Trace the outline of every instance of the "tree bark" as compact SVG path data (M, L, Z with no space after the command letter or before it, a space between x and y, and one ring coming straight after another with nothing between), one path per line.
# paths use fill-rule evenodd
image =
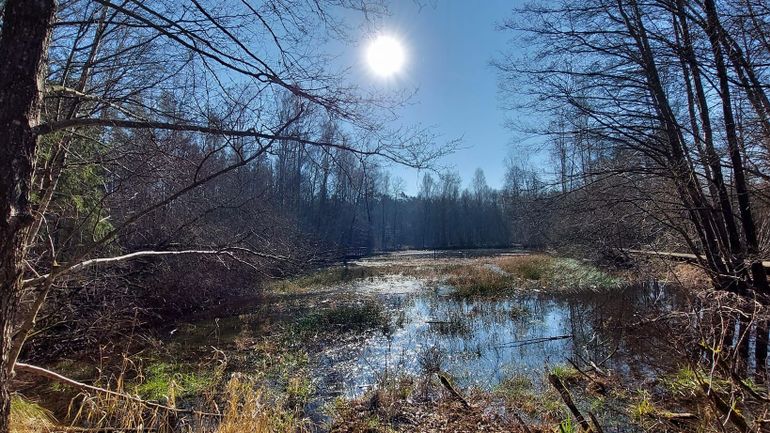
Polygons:
M743 165L743 158L741 154L732 105L729 79L721 45L721 25L714 0L704 0L703 6L707 16L707 31L714 57L715 67L719 82L720 96L722 104L728 151L732 165L733 175L739 210L746 243L746 249L754 287L765 296L770 293L766 272L760 260L757 256L759 252L759 244L756 227L752 213L748 188Z
M762 383L766 383L767 379L768 343L769 338L768 337L769 332L768 327L769 323L765 320L762 320L757 323L756 336L755 357L756 355L756 381Z
M42 87L45 74L44 63L56 6L55 0L8 0L5 5L0 43L0 134L5 139L0 142L0 433L8 433L10 426L10 381L13 376L13 363L10 359L14 319L23 282L23 260L27 247L25 240L34 218L30 210L29 193L37 145L37 135L34 131L40 120Z

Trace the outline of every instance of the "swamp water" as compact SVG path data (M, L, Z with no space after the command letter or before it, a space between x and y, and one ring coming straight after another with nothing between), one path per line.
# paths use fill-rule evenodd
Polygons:
M437 368L450 375L461 388L475 387L489 391L502 381L514 375L528 377L534 384L541 384L546 370L575 361L588 360L639 381L649 379L643 358L655 357L653 348L644 346L654 345L657 340L644 337L639 311L666 310L670 300L665 287L655 284L645 287L631 287L607 293L587 293L557 296L540 293L519 293L500 299L459 299L453 296L449 287L442 286L432 289L425 287L405 293L399 291L400 283L410 288L415 285L414 280L406 277L391 277L380 281L360 283L369 292L373 284L387 286L374 297L389 312L390 324L381 329L369 331L365 337L326 346L314 355L316 376L321 389L330 394L351 398L359 396L383 379L401 374L419 375Z
M676 291L654 282L643 286L617 287L601 291L542 291L529 289L515 290L504 296L463 298L453 295L454 288L438 281L397 274L364 278L301 293L279 295L258 307L259 312L198 323L178 333L174 339L181 349L232 343L248 327L250 335L259 335L262 322L294 324L306 321L305 333L317 334L301 347L308 352L309 376L315 391L305 410L317 421L323 421L323 406L338 397L355 398L385 380L405 375L420 376L437 369L450 376L458 387L492 390L508 377L524 377L536 387L545 388L545 371L575 363L592 363L640 386L655 375L650 366L665 366L671 363L664 330L654 329L643 318L654 312L664 314L676 305ZM377 314L381 320L335 332L335 327L344 327L345 319L316 322L305 320L325 311L330 316L348 314ZM421 266L465 260L468 256L438 257L433 254L428 257L408 257L409 261L425 261ZM477 256L474 263L499 272L492 264L479 263ZM376 260L358 265L378 266Z

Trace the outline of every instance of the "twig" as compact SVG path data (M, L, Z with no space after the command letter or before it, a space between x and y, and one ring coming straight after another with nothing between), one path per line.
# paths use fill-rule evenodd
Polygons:
M451 384L447 378L439 372L437 374L441 383L450 393L454 397L460 401L467 410L471 407L469 403L462 396Z
M563 401L581 427L586 432L593 432L587 420L583 416L573 401L569 391L557 376L553 374L549 374L548 377L549 381L560 395Z
M530 339L522 340L515 341L496 346L494 347L496 348L519 347L527 345L534 344L542 343L550 341L566 339L572 338L573 337L572 333L567 335L551 336L543 337L539 337Z
M526 433L532 433L528 426L521 417L518 413L514 412L513 411L513 415L520 424Z
M588 414L592 422L597 433L604 433L597 419L593 413L589 411Z

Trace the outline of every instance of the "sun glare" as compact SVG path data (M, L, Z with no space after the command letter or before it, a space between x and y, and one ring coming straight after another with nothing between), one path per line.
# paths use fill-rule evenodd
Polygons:
M383 77L389 77L399 72L403 67L406 59L405 52L401 43L394 37L385 35L381 35L374 39L370 44L367 50L367 59L369 66L374 73Z

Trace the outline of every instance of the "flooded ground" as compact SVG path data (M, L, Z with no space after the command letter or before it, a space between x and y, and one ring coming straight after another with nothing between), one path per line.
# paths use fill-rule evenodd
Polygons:
M649 321L650 313L666 314L678 301L677 291L657 282L631 286L621 284L575 261L547 262L549 267L559 266L571 271L558 278L546 276L537 261L515 260L527 256L521 251L491 250L441 252L415 251L376 256L336 270L334 274L313 276L275 287L273 295L250 311L247 306L237 315L182 327L172 340L184 351L212 342L219 347L238 347L241 353L259 345L259 334L286 334L285 344L301 349L307 360L301 364L307 375L306 413L320 425L327 420L324 407L339 398L355 399L396 377L425 377L435 371L446 375L462 390L494 391L513 377L543 391L547 386L546 372L568 369L573 372L572 365L587 365L599 372L608 372L630 383L643 384L662 372L660 366L674 370L665 340ZM253 351L242 364L259 366L264 353Z
M768 403L766 319L753 319L739 297L704 289L702 284L686 286L665 284L697 271L691 267L604 269L586 261L520 251L490 250L482 251L410 251L380 255L268 283L256 290L248 290L193 319L140 335L130 355L121 352L118 364L96 372L72 360L51 367L85 382L104 384L165 408L146 424L159 431L232 432L248 431L285 432L372 433L477 431L515 433L572 432L724 431L724 419L743 432L748 422L765 425ZM97 404L80 396L52 394L47 386L36 394L81 405L77 413L100 417L99 425L133 425L146 421L147 407L140 404L131 411L118 404L114 394L96 394ZM73 425L93 420L73 419ZM62 418L72 410L61 407ZM93 411L105 406L112 412Z
M664 289L657 285L655 294L653 288L634 287L607 294L562 297L550 295L521 293L502 299L458 299L452 295L452 288L445 286L429 287L408 277L392 277L351 284L352 293L371 294L373 285L379 289L375 297L388 311L392 321L385 329L371 331L367 337L329 346L316 354L323 389L349 397L357 397L389 374L419 374L432 366L450 374L460 386L490 389L513 374L526 375L536 382L541 380L546 369L582 359L603 360L613 351L617 354L605 364L614 370L638 374L630 364L636 360L620 355L630 343L624 335L636 317L635 310L656 307L667 299Z

